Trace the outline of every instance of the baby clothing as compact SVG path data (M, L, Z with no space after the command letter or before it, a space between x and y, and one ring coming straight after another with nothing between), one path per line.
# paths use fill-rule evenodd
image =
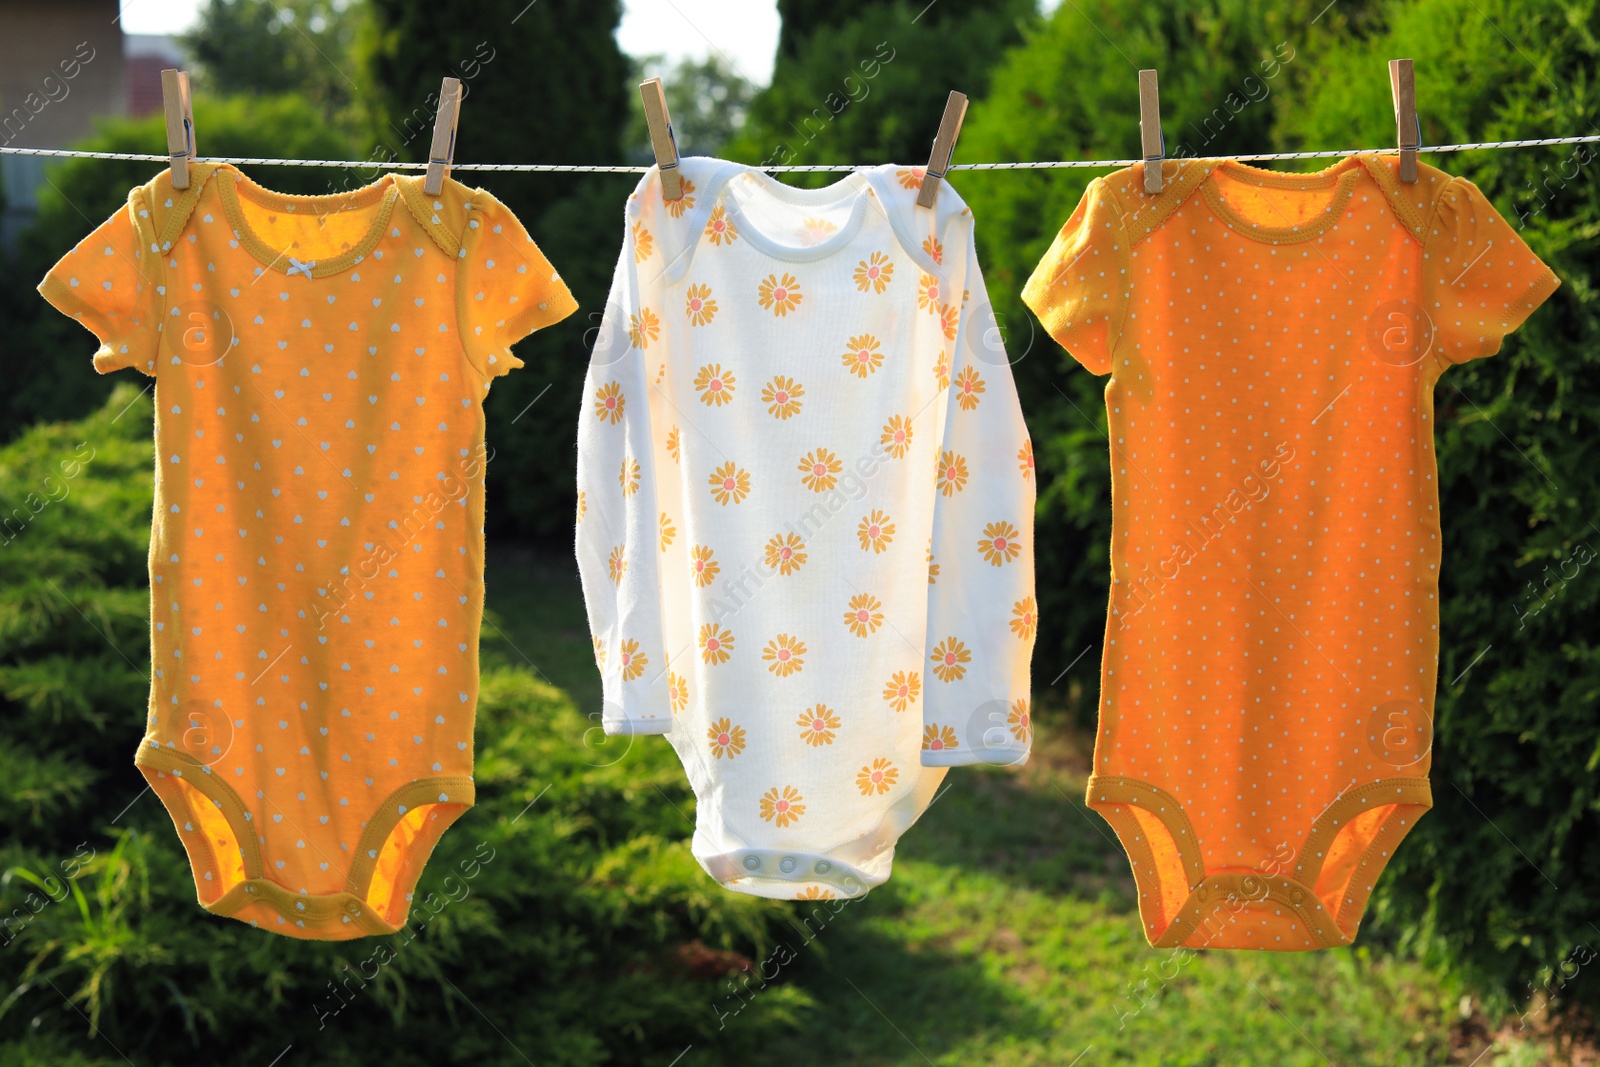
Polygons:
M421 177L389 176L347 193L294 197L265 190L228 165L190 164L190 187L177 191L165 170L54 266L39 290L98 336L97 371L136 367L156 384L156 500L150 550L153 672L147 729L135 761L174 819L205 909L294 937L331 940L394 932L403 925L421 868L443 831L474 802L472 739L483 584L484 422L481 402L494 378L520 365L509 344L572 313L575 301L515 217L489 194L448 181L438 197L424 195Z
M740 164L693 157L681 161L684 197L667 203L653 169L628 199L624 245L589 370L579 430L577 555L604 693L603 728L609 734L665 734L681 759L698 800L693 853L710 875L734 891L779 898L857 896L888 878L895 842L926 808L948 766L1024 761L1031 741L1028 666L1036 625L1031 534L1034 493L1032 455L1000 334L976 261L970 211L946 183L933 210L915 206L922 171L882 166L819 189L790 188Z
M1164 192L1145 195L1142 164L1094 181L1030 279L1023 297L1055 338L1092 373L1105 374L1112 463L1112 583L1103 657L1100 720L1087 799L1114 827L1131 859L1146 936L1153 946L1304 949L1350 943L1377 877L1407 831L1431 805L1428 770L1438 645L1440 532L1433 437L1433 387L1448 366L1490 354L1559 284L1473 184L1422 165L1416 184L1399 182L1395 158L1356 156L1315 174L1280 174L1219 160L1167 163Z

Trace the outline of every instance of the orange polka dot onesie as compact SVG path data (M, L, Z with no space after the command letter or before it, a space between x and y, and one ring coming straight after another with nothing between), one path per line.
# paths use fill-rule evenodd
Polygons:
M389 176L347 193L304 198L268 192L231 167L191 164L189 189L175 191L165 170L52 268L39 290L98 336L97 370L134 367L155 379L157 468L150 555L153 669L147 729L135 761L169 811L188 853L202 907L282 934L328 940L394 932L405 923L412 891L434 844L474 800L472 738L483 578L484 422L481 402L493 378L520 365L508 345L575 310L570 294L513 215L489 195L448 180L440 196L424 196L420 177Z
M1416 184L1398 181L1395 158L1361 156L1314 174L1277 174L1219 160L1168 162L1162 194L1144 194L1142 165L1096 180L1030 279L1023 296L1055 338L1106 384L1113 489L1112 580L1103 658L1100 721L1087 801L1113 825L1132 862L1146 937L1157 946L1300 950L1350 943L1376 879L1402 838L1432 803L1428 775L1438 646L1440 530L1433 437L1433 386L1451 365L1490 354L1559 284L1472 184L1423 165Z

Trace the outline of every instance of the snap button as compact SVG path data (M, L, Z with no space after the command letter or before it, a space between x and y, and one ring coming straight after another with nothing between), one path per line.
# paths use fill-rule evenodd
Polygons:
M761 861L757 856L752 855L746 857L743 863L744 867L749 870L755 870L760 867Z
M791 873L797 868L797 861L792 857L785 857L780 861L779 868L784 873Z
M303 900L297 900L295 903L295 908L300 911L304 911L306 908L306 902Z
M825 874L832 869L831 863L826 860L821 860L816 863L814 867L814 872L818 874Z
M246 885L245 888L246 893L250 894L254 894L256 891L256 887L252 885Z
M349 914L353 916L359 916L361 912L361 907L356 901L347 901L343 909Z
M1304 898L1304 892L1299 889L1291 890L1290 896L1291 902L1297 906L1303 902Z

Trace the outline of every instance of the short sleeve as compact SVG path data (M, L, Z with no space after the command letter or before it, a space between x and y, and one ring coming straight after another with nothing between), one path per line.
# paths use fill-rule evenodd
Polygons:
M155 251L148 211L137 194L63 257L47 273L37 290L57 309L80 322L102 342L92 361L100 374L130 367L155 375L161 308L159 287L160 255Z
M506 206L484 190L474 190L459 253L457 294L463 344L472 363L489 380L524 364L510 352L511 345L539 329L563 320L578 308L568 288L515 215Z
M1451 362L1457 363L1498 353L1504 337L1515 330L1560 284L1556 276L1533 252L1472 182L1456 177L1447 184L1436 202L1433 221L1426 238L1424 288L1434 331L1434 350Z
M1023 299L1053 338L1087 369L1098 375L1112 370L1112 357L1127 308L1129 241L1116 198L1103 177L1091 182L1073 213L1031 275L1023 291Z

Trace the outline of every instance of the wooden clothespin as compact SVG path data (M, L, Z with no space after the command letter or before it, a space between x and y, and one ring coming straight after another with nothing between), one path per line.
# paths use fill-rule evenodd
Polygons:
M1397 139L1399 151L1399 177L1404 182L1418 181L1417 155L1421 140L1419 122L1416 110L1413 59L1406 58L1388 61L1397 127Z
M967 108L968 102L966 95L958 91L951 91L933 145L917 201L919 207L934 208L940 183L944 179L953 158L953 152Z
M678 169L680 160L661 79L657 77L641 83L639 87L649 130L652 148L660 176L664 200L678 201L683 195L682 179Z
M196 156L196 147L189 76L187 72L175 69L163 69L161 75L172 188L183 190L189 187L189 164Z
M442 82L423 190L426 195L437 196L442 192L443 184L449 173L453 159L462 93L460 80L453 77L444 77Z
M1139 70L1140 120L1142 155L1144 163L1144 184L1146 194L1159 194L1163 188L1162 164L1164 155L1164 140L1160 125L1160 114L1158 76L1155 69Z

